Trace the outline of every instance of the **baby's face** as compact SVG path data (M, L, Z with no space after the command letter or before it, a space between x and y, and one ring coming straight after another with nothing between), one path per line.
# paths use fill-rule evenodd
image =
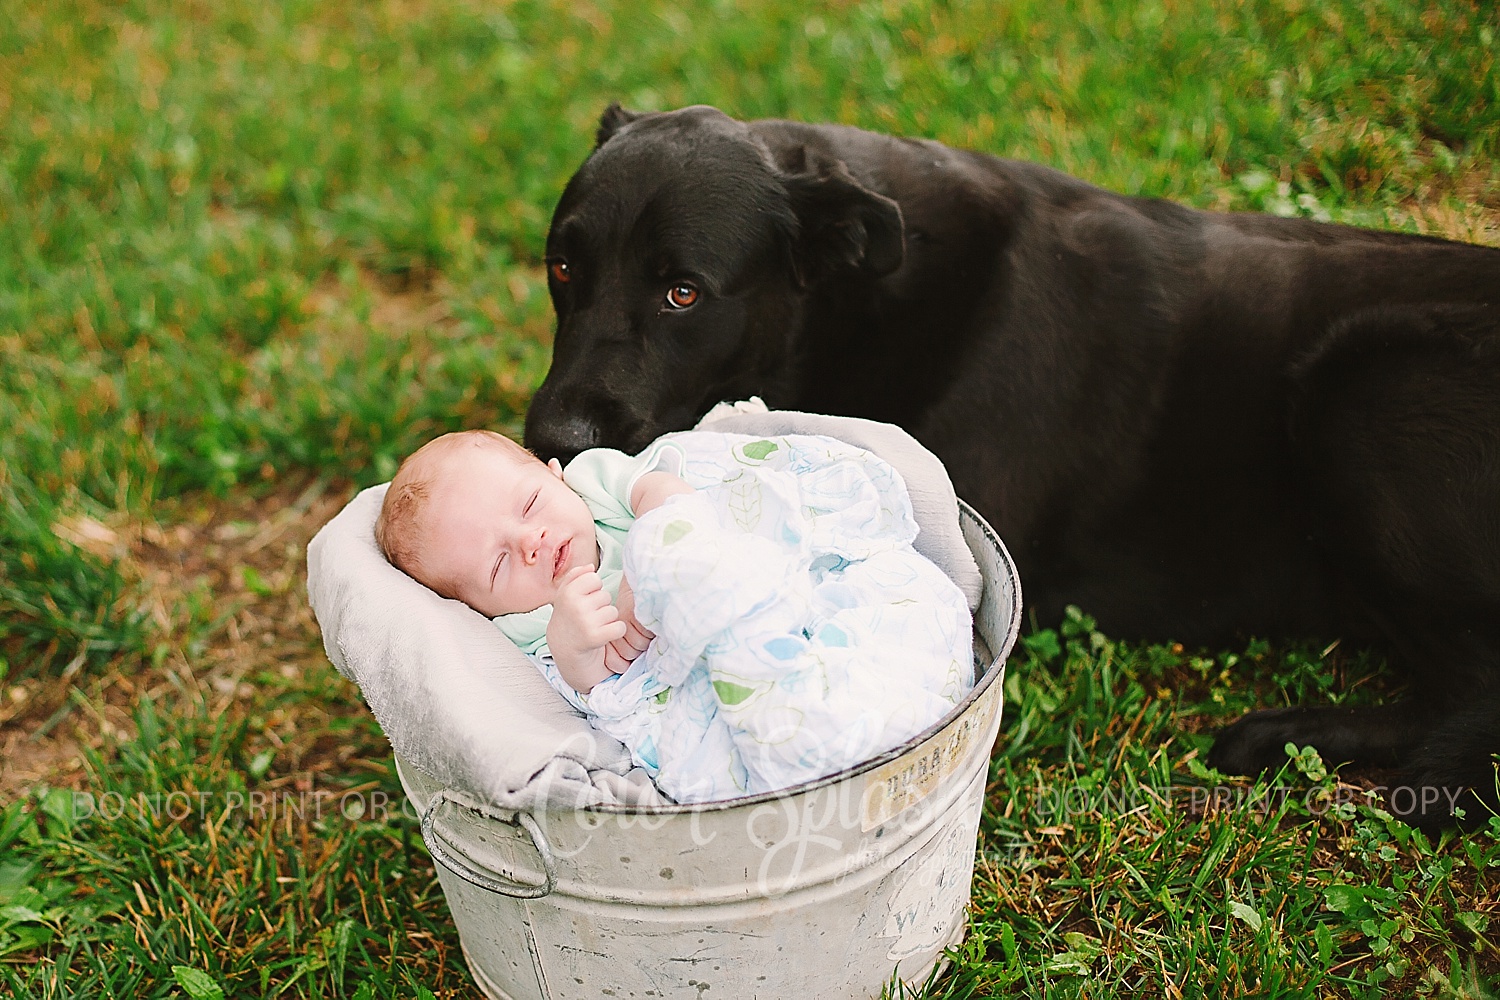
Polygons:
M570 569L581 566L598 568L599 557L594 520L584 500L563 482L560 464L522 459L497 447L465 445L436 459L420 557L424 575L450 582L455 597L489 617L529 611L553 602L558 585Z

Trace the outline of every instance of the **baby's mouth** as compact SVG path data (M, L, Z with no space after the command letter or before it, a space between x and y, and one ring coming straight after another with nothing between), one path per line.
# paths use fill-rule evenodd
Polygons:
M570 540L563 543L558 549L555 556L554 565L554 579L559 576L567 564L567 557L569 553L571 545Z

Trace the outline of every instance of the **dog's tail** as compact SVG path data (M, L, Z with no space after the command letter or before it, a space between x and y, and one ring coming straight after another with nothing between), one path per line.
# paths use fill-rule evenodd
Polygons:
M1459 825L1469 829L1485 826L1500 810L1500 691L1493 688L1481 691L1438 721L1414 753L1388 793L1387 804L1392 813L1414 825L1433 831L1456 821L1455 808L1464 811Z

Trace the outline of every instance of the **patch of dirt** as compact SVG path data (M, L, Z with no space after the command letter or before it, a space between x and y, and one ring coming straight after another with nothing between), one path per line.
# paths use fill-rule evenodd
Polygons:
M62 787L78 787L83 776L82 747L69 733L37 736L41 725L10 727L0 733L0 803L14 801L31 788L42 783Z
M348 315L351 297L365 296L369 304L369 323L357 325L356 329L390 335L451 326L454 322L450 308L451 288L442 276L413 274L385 275L362 269L358 273L357 284L350 288L345 287L336 276L327 275L309 292L303 302L303 309L313 316L325 320Z
M1411 203L1407 208L1422 233L1447 239L1489 246L1500 246L1500 211L1488 208L1480 202L1467 202L1461 205L1449 203Z
M1453 180L1447 199L1442 192L1423 191L1403 203L1403 207L1411 216L1422 233L1465 242L1500 247L1500 187L1492 167L1481 169L1476 167Z
M202 695L214 717L254 709L266 718L265 736L275 745L295 739L304 714L326 717L329 710L363 711L356 691L333 675L305 594L305 554L308 541L354 494L351 484L304 477L291 478L261 496L199 497L158 505L154 522L139 524L67 523L58 532L83 547L121 559L128 572L143 582L148 609L163 638L159 656L151 663L119 663L103 675L35 679L0 693L0 803L14 800L36 784L77 788L84 778L83 751L133 734L132 708L144 693L158 700L185 691ZM322 704L315 698L292 698L277 706L255 680L269 674L285 685L335 689L337 705ZM306 750L333 762L342 752L319 753L315 736ZM300 763L306 752L289 755Z

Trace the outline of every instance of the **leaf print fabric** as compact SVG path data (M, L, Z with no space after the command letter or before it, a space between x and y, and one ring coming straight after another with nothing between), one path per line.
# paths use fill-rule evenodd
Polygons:
M941 570L911 548L917 529L905 488L893 468L874 455L830 438L793 435L761 438L696 431L669 436L685 457L682 476L696 492L673 498L632 525L625 543L625 573L635 591L637 617L658 636L626 673L601 683L580 699L596 725L622 741L665 793L679 802L713 801L783 788L838 772L900 744L939 720L964 696L973 681L971 620L963 595Z

